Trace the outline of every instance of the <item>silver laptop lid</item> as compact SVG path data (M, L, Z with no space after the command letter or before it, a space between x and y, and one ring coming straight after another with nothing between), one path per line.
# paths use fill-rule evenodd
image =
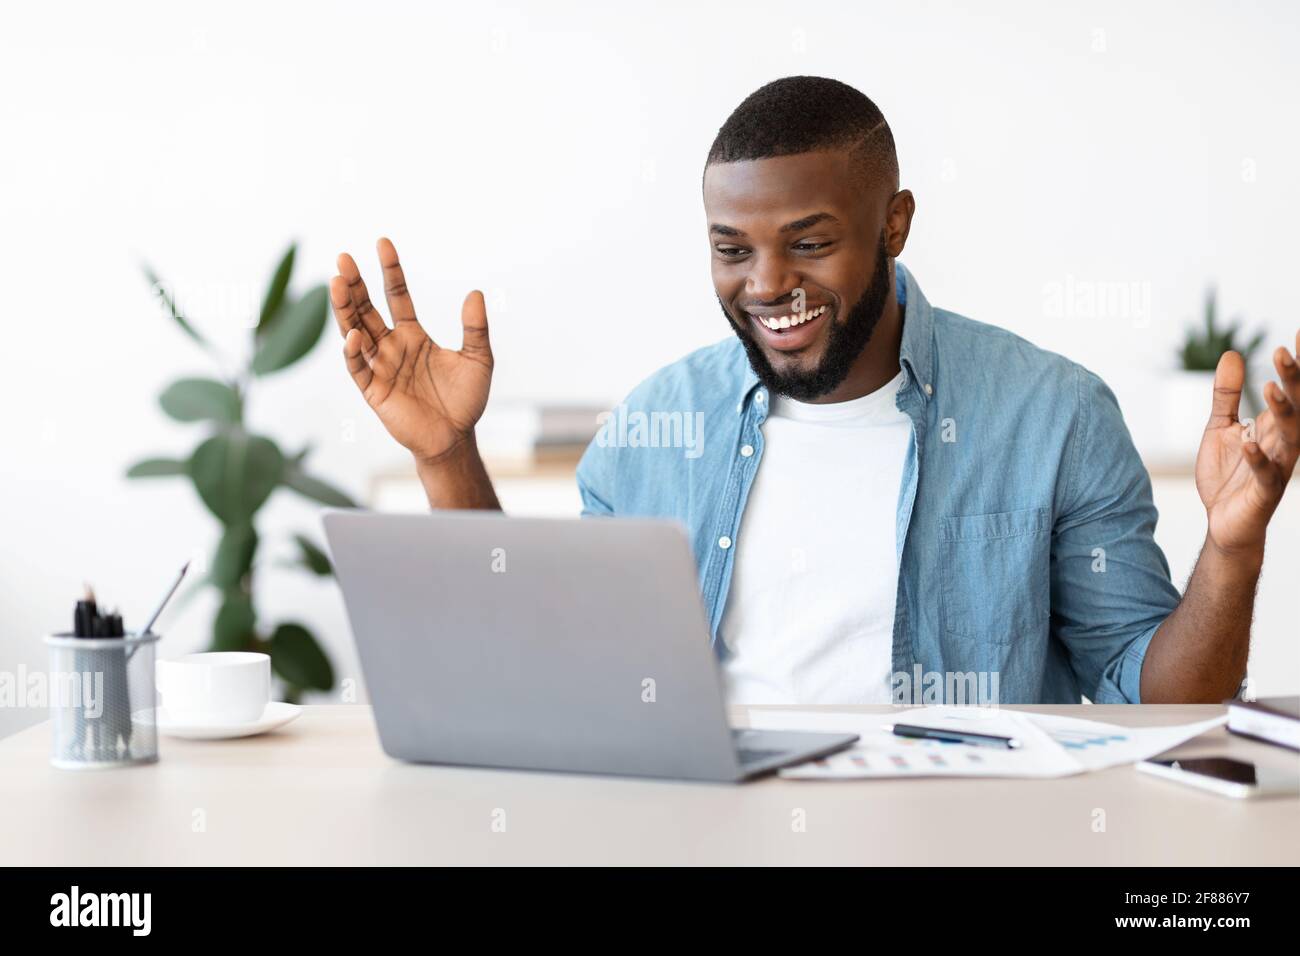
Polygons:
M384 748L391 756L414 761L719 780L741 777L728 728L720 681L698 592L695 564L685 534L676 524L654 520L510 518L495 512L438 512L422 516L327 510L324 522Z

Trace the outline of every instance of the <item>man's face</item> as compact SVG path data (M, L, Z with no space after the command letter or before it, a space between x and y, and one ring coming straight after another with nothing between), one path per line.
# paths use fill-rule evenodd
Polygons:
M703 186L714 285L723 311L744 345L755 372L772 391L805 401L822 397L842 383L869 340L889 295L890 273L883 235L887 197L862 189L847 151L826 151L709 166Z

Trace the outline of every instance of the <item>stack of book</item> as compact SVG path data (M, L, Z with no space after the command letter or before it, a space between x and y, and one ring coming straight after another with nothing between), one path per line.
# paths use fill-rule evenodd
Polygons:
M1228 730L1232 733L1300 751L1300 696L1265 698L1254 701L1233 700L1228 702Z
M521 467L549 464L576 463L600 427L599 415L610 410L608 406L494 401L489 404L475 431L479 453L485 460L496 464Z

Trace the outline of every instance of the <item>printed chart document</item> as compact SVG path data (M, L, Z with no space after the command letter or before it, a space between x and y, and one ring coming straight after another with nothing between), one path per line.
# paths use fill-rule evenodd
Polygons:
M1138 761L1169 749L1227 721L1227 714L1196 723L1173 726L1132 728L1056 715L1030 714L994 708L940 706L873 714L844 714L804 711L750 710L750 726L756 729L857 733L861 739L851 748L823 759L780 770L780 776L797 779L846 779L937 776L1048 778L1066 776ZM1009 749L899 737L886 728L895 722L1018 738L1021 748Z

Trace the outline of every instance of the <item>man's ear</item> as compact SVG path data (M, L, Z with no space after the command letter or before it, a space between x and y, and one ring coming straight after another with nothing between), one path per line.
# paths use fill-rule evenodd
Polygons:
M891 199L887 207L885 226L885 242L887 255L892 258L898 258L903 251L910 231L910 227L915 210L915 200L910 190L899 190Z

